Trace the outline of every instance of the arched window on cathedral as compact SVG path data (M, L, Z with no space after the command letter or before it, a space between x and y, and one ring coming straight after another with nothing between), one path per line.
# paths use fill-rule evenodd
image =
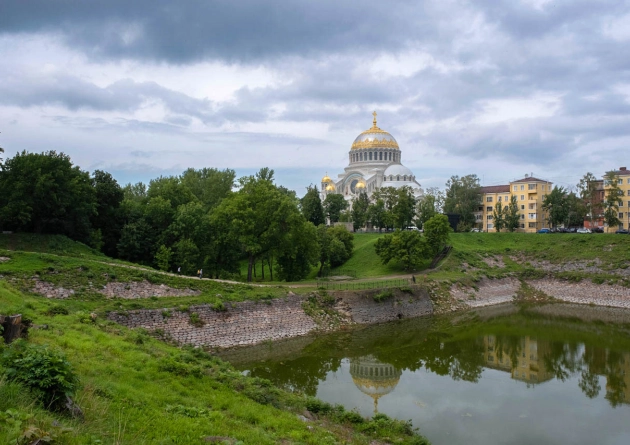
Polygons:
M407 177L405 174L403 177L403 181L407 181Z
M400 181L400 176L398 175L396 180L399 181Z
M373 155L372 152L369 152L369 160L372 160L373 159Z
M393 181L393 176L391 175L390 174L389 181Z
M383 160L383 153L381 152L379 152L379 160Z
M363 155L361 152L359 155L360 161L364 160L363 159Z
M392 154L393 153L389 152L389 161L393 160L392 159Z

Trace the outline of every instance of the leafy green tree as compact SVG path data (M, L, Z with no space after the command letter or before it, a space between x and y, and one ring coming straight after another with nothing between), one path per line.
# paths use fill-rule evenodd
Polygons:
M511 196L509 205L507 206L507 210L505 216L505 226L508 231L513 232L519 227L520 223L520 217L518 203L516 196Z
M124 214L120 207L124 198L124 194L123 190L115 179L109 173L99 170L93 172L92 185L96 194L96 214L91 216L91 224L93 229L101 233L103 245L101 250L107 255L112 257L116 255L117 251L117 244L119 240L124 220Z
M383 200L385 211L383 215L383 219L384 227L388 228L392 228L396 225L394 210L398 202L399 197L398 190L394 187L382 187L373 192L372 196L372 200L376 202L379 200Z
M215 211L221 221L229 221L230 238L236 239L240 247L240 251L244 252L248 260L248 272L247 281L251 283L254 263L258 258L263 258L283 244L284 239L294 230L303 226L304 219L297 206L297 202L273 184L273 170L263 169L256 175L239 179L241 188L223 201Z
M415 216L415 212L416 202L415 197L411 188L407 186L404 186L397 189L397 199L395 204L392 209L393 217L395 223L395 227L399 228L403 231L406 227L410 227Z
M480 186L478 177L474 174L461 177L454 175L446 182L446 191L444 203L444 212L456 214L460 215L460 223L463 228L469 228L475 226L475 217L474 213L477 209L479 205Z
M300 202L302 214L303 214L307 221L309 221L316 227L325 223L324 209L321 200L319 192L316 186L311 185L307 188L307 192Z
M181 178L173 176L165 177L166 176L161 176L150 181L147 191L147 196L149 200L155 198L161 198L166 201L170 202L171 206L174 210L180 205L199 200L183 182Z
M422 229L427 221L435 215L437 214L436 205L436 197L432 195L425 194L418 202L417 213L418 216L416 222L417 227Z
M449 235L452 229L451 230L447 215L439 214L434 216L425 223L424 232L424 236L429 247L430 251L433 255L437 254L449 241Z
M543 210L547 211L548 216L547 218L550 225L556 227L566 222L568 216L567 195L566 190L562 187L555 186L549 194L545 196L542 206Z
M368 208L367 217L368 221L372 224L373 227L378 227L380 232L382 228L386 227L386 213L385 204L382 198L378 198L375 202L370 204Z
M351 211L352 217L353 227L355 231L365 226L367 219L367 213L370 202L366 192L362 191L358 196L354 198Z
M63 234L73 239L89 243L92 229L90 219L96 212L96 194L89 174L73 164L67 155L51 151L39 154L22 151L6 161L0 173L0 220L4 229L30 232Z
M605 188L604 209L604 221L609 229L619 226L621 221L618 217L619 207L623 193L619 186L619 178L614 171L606 172L604 179Z
M171 260L173 253L171 249L163 245L161 245L155 255L155 261L157 265L159 270L166 271L170 269Z
M126 224L121 231L121 237L117 246L118 252L118 256L123 259L133 262L146 264L150 264L153 259L153 253L155 250L156 237L153 229L143 217L133 222Z
M189 168L180 176L180 182L182 186L190 191L202 205L206 212L213 209L224 199L231 194L235 183L235 171L228 169L222 171L214 168L204 168L197 170Z
M284 238L281 245L277 250L278 277L282 280L289 281L297 281L306 277L310 272L312 267L317 264L319 250L317 230L311 222L302 219Z
M173 247L175 260L177 267L181 267L182 273L188 275L192 275L196 274L196 271L202 268L202 263L199 249L193 241L187 238L184 238L175 243Z
M378 239L375 245L376 253L380 257L383 264L387 264L394 259L408 271L419 268L423 262L431 256L430 252L431 248L425 238L424 239L418 231L397 231L392 234L384 236Z
M336 226L328 228L328 230L331 235L333 239L339 241L343 247L343 252L339 252L335 260L331 260L331 267L337 267L341 265L347 261L351 256L353 251L354 245L354 235L350 232L343 226Z
M591 227L595 227L595 222L603 212L603 205L599 195L599 186L600 182L591 172L587 172L580 180L577 186L580 197L584 203L586 208L586 214L590 222Z
M322 273L325 267L338 267L347 261L352 254L354 243L354 235L342 226L328 227L321 225L317 227L318 255L318 259L320 266L318 276L322 276Z
M494 226L497 232L499 232L506 227L506 221L507 211L509 211L509 206L503 207L502 202L498 202L495 207L493 214L493 220Z
M323 204L326 216L328 217L331 224L339 221L341 212L342 212L348 208L348 204L343 195L339 194L328 194L325 199Z

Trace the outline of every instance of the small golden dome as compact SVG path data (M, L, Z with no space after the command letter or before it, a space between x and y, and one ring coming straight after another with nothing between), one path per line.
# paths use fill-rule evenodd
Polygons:
M335 186L331 183L328 183L330 184L326 186L325 190L328 191L333 191L335 190Z
M332 179L326 174L322 179L322 183L331 183L332 181Z
M359 182L355 185L355 189L364 189L366 186L364 182L361 181Z

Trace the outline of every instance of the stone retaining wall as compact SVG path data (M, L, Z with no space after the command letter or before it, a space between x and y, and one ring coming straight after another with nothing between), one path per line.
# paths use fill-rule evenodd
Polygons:
M622 308L630 308L630 289L619 285L596 284L587 280L583 280L579 282L572 282L556 279L545 278L544 279L528 281L529 284L536 289L552 297L566 302L582 304L592 304L600 306L606 306Z
M303 297L296 296L264 302L244 302L236 303L225 312L217 312L209 305L190 306L189 312L173 311L170 316L165 316L162 309L132 311L127 314L109 313L108 318L130 328L142 327L150 331L160 329L173 340L179 343L200 346L224 348L304 335L316 329L317 325L302 309ZM190 316L193 312L198 314L204 326L195 326L191 323Z
M242 302L229 305L225 312L217 312L209 305L190 306L189 312L169 311L163 309L131 311L125 314L113 312L108 315L109 319L131 328L144 328L150 331L161 330L176 342L198 346L226 348L234 346L255 344L306 335L318 329L328 329L328 326L319 326L304 310L302 305L307 298L293 294L284 299L278 299L261 302ZM374 291L366 293L346 292L337 296L335 307L348 323L371 324L432 314L432 305L426 291L415 290L413 295L395 289L394 296L378 304L373 298ZM204 326L194 326L190 319L193 312L198 314Z
M517 278L491 279L482 279L477 285L477 289L453 285L450 290L451 296L468 307L475 308L511 302L514 298L520 287L520 282Z

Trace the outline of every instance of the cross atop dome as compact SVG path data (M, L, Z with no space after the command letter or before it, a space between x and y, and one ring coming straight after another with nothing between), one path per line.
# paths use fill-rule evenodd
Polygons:
M374 118L373 119L373 128L377 128L377 112L375 111L372 113Z

